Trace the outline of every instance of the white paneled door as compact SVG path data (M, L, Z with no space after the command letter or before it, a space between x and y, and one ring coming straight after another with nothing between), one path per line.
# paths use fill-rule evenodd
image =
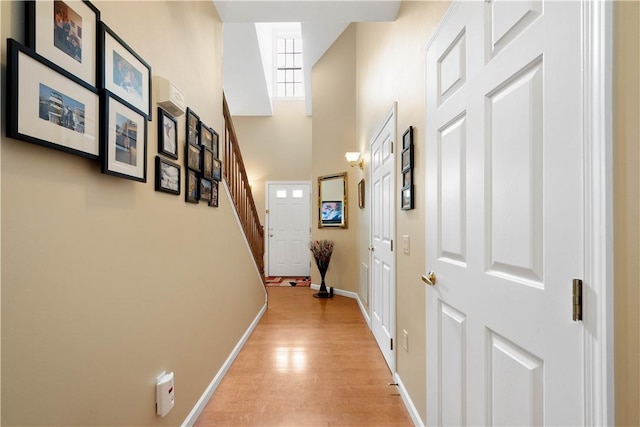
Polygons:
M427 423L431 425L580 425L584 423L584 348L582 323L572 321L572 280L583 275L582 73L581 3L576 1L454 1L447 17L427 49L427 188L427 269L435 272L435 284L427 289Z
M371 204L372 208L370 245L371 257L371 329L392 373L395 373L395 327L396 307L395 256L393 250L393 242L395 234L395 208L396 204L394 186L395 166L395 158L393 148L395 137L395 106L385 120L371 142Z
M266 274L270 276L310 276L310 253L309 246L311 231L310 227L311 219L311 206L310 183L290 183L268 182L267 187L268 200L267 211L267 231L266 235L267 255L267 264L268 270Z

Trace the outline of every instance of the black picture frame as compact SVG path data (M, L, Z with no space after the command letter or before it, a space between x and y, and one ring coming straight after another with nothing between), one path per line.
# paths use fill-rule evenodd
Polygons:
M23 45L12 39L7 39L7 73L6 136L88 158L97 159L100 153L100 98L95 88Z
M209 204L211 203L212 197L212 181L201 177L200 180L199 196L199 200L204 201L205 201Z
M93 87L97 87L99 56L98 40L100 17L100 11L89 1L38 0L25 2L25 44L37 53Z
M177 136L178 126L177 119L158 106L158 153L177 160L179 156L178 153L178 141Z
M164 192L176 195L181 195L181 167L177 164L165 159L160 156L156 156L155 166L155 191Z
M212 149L214 154L213 154L215 159L219 159L221 158L219 150L219 134L212 128L210 128L213 134L213 140Z
M412 185L402 188L401 193L401 210L410 210L414 208L414 198L413 194L414 192L413 185Z
M198 145L199 141L200 118L194 111L187 107L186 116L186 144Z
M202 160L202 150L200 146L191 144L185 144L185 166L189 169L199 173L201 172Z
M100 157L102 161L102 172L106 174L141 182L146 182L147 172L147 118L136 109L132 108L128 103L124 103L117 97L105 90L102 95L102 109L101 130L102 140Z
M188 203L192 203L199 204L199 178L198 174L194 171L187 169L185 175L185 201Z
M413 143L413 126L409 126L407 130L403 133L403 139L402 137L403 145L403 150L412 147Z
M152 108L151 85L152 71L150 65L103 22L99 23L98 51L101 52L98 79L100 87L107 90L120 99L120 102L129 104L131 108L136 110L150 121L152 117Z
M218 182L222 180L222 162L218 159L214 158L213 161L213 180L218 181Z
M407 148L402 151L401 168L401 172L403 173L413 168L413 152L412 147L408 147L410 148Z
M365 180L361 179L358 184L358 205L361 210L365 207Z
M213 130L202 122L200 122L199 141L200 145L208 149L213 152Z
M209 179L209 180L213 179L214 171L213 172L214 166L214 162L213 151L203 145L202 150L202 159L201 172L204 178Z
M211 199L209 203L210 208L211 207L219 207L219 182L217 181L212 181L212 192Z

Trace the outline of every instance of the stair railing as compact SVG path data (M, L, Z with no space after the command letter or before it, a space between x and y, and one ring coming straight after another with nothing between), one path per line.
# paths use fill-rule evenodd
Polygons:
M223 95L223 113L225 124L224 141L223 176L227 184L235 207L256 264L264 279L264 229L260 222L245 168L229 108L225 97Z

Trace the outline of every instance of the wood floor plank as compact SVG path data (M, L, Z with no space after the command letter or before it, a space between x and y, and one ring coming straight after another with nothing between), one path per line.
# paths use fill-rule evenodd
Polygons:
M271 287L267 289L269 296L269 307L198 419L195 426L413 426L412 422L395 386L390 386L392 376L355 300L339 296L329 300L320 300L312 297L314 291L308 288L286 287Z

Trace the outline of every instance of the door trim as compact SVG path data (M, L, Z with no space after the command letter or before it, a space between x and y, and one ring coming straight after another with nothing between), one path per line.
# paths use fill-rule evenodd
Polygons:
M393 140L393 174L395 179L397 172L396 158L397 146L397 102L393 102L392 107L382 120L370 139L368 148L370 157L369 162L371 165L372 146L376 139L390 121L392 129L391 133ZM396 319L397 311L397 269L396 250L394 250L392 256L392 285L394 289L393 325L391 329L392 339L397 343ZM367 304L369 312L369 316L372 317L373 308L371 295L373 268L371 268L373 259L373 254L369 250L368 257L368 287ZM393 217L392 221L393 225L391 231L393 241L396 241L396 230L397 226L396 209L397 204L395 186L395 180L392 187L393 195L393 207L391 210ZM370 202L369 216L368 247L372 247L373 217L373 204ZM366 196L366 200L372 200L373 167L370 166L368 172L369 185ZM393 375L397 373L397 344L392 350L394 354L393 361L393 366L388 366ZM371 331L373 320L370 320L368 324Z
M614 379L614 338L613 223L613 176L612 98L613 4L606 0L582 0L583 80L584 109L583 114L584 138L583 144L584 194L584 245L585 257L584 262L585 308L584 312L585 368L585 383L584 390L585 408L584 421L586 426L613 425L615 412ZM426 45L425 52L436 38L461 1L454 0ZM429 244L427 237L425 229L425 243Z
M584 106L583 119L584 127L583 164L585 188L584 193L585 228L584 232L585 252L584 267L584 283L586 287L584 318L585 362L585 425L591 426L604 425L614 425L615 406L614 401L614 330L613 231L613 161L612 106L613 3L601 0L583 1L583 84Z
M311 181L265 181L265 220L264 249L264 261L265 271L264 273L265 277L270 276L269 267L269 238L268 234L270 218L268 212L270 208L269 205L269 185L309 185L309 204L310 208L309 213L309 223L311 228L312 215L311 214L312 204L311 189ZM311 236L311 229L309 232L309 236Z

